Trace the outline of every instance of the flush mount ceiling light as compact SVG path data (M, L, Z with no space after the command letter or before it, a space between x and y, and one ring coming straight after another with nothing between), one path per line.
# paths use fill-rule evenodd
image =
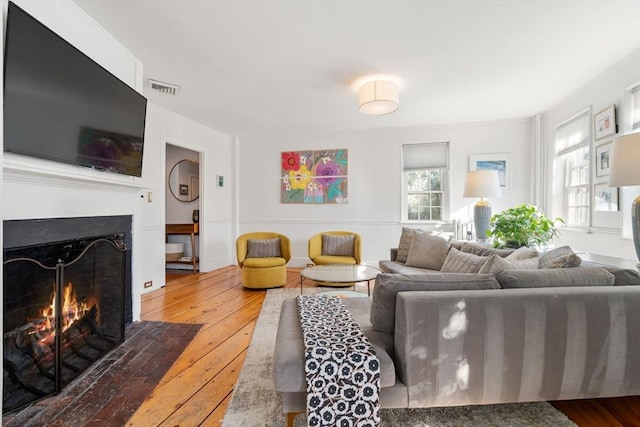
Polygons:
M353 82L352 89L358 93L359 109L363 114L372 115L380 115L392 113L398 109L399 105L399 91L403 84L402 80L395 76L383 74L376 74L362 77Z

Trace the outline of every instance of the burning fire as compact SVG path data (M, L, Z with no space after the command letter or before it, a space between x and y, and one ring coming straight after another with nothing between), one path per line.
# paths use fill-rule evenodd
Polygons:
M70 282L64 289L64 294L62 300L62 309L61 332L67 330L76 320L81 319L84 314L88 311L87 301L84 299L78 300L75 292ZM42 317L39 322L32 321L36 327L36 333L40 341L44 344L50 342L55 335L55 310L56 312L55 299L55 287L51 297L51 302L49 306L42 309Z

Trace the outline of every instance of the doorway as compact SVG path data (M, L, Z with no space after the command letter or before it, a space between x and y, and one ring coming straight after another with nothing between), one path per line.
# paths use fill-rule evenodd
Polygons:
M168 142L166 142L166 172L165 207L165 224L168 231L172 229L171 233L166 233L166 243L165 260L167 269L199 271L199 264L201 235L200 218L202 188L200 179L202 165L200 152ZM175 233L176 228L181 233Z

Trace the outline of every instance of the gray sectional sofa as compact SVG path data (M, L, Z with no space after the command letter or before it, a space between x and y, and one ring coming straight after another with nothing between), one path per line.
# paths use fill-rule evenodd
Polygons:
M372 343L381 363L381 382L380 401L382 408L406 408L468 405L640 395L640 286L632 286L640 281L638 271L614 272L595 266L551 269L505 270L495 273L467 273L417 270L400 262L384 261L379 264L383 271L376 280L372 298L352 298L342 300ZM274 358L274 384L282 398L284 413L305 412L306 391L302 334L295 299L283 302ZM498 280L505 271L511 276Z

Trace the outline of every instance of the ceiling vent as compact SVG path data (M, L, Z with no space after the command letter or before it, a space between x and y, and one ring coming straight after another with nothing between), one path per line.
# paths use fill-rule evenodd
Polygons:
M177 95L180 88L179 86L150 79L148 79L151 89L155 90L159 92L168 94L173 95Z

